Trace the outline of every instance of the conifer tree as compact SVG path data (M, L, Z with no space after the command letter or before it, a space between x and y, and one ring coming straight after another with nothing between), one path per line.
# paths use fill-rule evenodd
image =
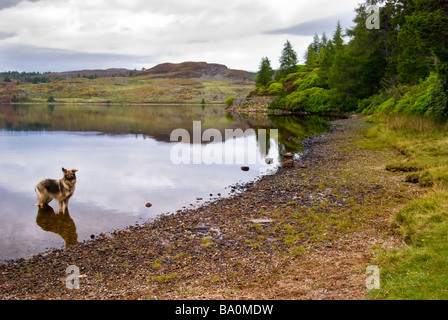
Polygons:
M280 68L276 75L276 79L279 79L296 70L298 62L297 55L297 54L294 50L289 40L287 40L284 45L280 59Z
M312 44L312 48L315 54L316 58L318 57L321 46L320 40L318 35L317 32L314 36Z
M342 49L344 42L343 37L343 33L340 21L337 22L336 30L333 36L332 42L336 50L338 50Z
M258 73L256 77L256 85L259 86L266 86L272 79L273 74L273 70L271 66L270 61L267 57L263 57L260 64L260 68Z
M306 65L310 67L314 67L315 66L317 61L316 54L314 50L313 44L310 44L307 49L306 53L305 54L305 61Z

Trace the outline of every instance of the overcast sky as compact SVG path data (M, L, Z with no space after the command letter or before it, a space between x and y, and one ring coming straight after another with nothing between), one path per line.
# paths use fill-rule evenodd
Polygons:
M331 38L339 19L344 28L351 27L354 10L362 0L186 0L0 0L0 71L16 70L21 71L63 71L89 69L124 68L135 69L149 68L164 62L202 61L224 64L230 68L257 71L262 57L268 57L275 69L279 66L278 60L285 41L289 39L301 59L315 32L320 33L325 32Z

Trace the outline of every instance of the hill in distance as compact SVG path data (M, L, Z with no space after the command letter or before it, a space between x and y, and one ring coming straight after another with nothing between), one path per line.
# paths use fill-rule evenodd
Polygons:
M164 63L147 70L140 71L124 69L85 70L55 73L46 73L35 76L25 77L17 73L6 73L0 74L6 82L0 80L0 102L46 102L50 99L65 103L195 103L199 103L203 100L209 103L221 103L231 96L238 98L246 96L254 87L252 76L248 71L230 69L223 65L203 62L184 62L179 64L169 63Z
M148 70L138 73L140 75L144 74L160 78L186 78L209 79L222 79L245 80L250 81L251 79L250 73L246 71L229 69L225 66L220 64L211 64L204 62L184 62L179 64L167 63L158 65Z

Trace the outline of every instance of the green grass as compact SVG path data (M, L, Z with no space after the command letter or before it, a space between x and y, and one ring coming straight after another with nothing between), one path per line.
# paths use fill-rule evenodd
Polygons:
M431 299L440 300L448 299L448 129L448 125L422 117L397 116L375 119L378 123L368 134L375 136L378 144L385 143L392 145L409 159L405 164L390 164L387 168L408 172L417 179L412 182L421 184L423 195L411 201L397 212L391 219L393 229L401 236L405 244L402 248L390 250L381 249L375 262L380 268L381 289L371 291L369 297L377 299L395 299L418 300Z
M378 137L372 143L378 146L385 144L392 145L404 155L406 156L408 161L404 163L392 163L388 165L387 170L409 172L409 176L424 187L432 186L437 187L448 187L448 123L443 123L420 116L414 116L394 115L392 116L384 116L385 120L382 121L369 132L369 135Z
M165 283L177 280L181 277L176 273L170 273L172 274L153 275L148 276L147 278L147 282L149 283L153 281L160 283Z
M444 190L434 190L422 198L413 201L397 213L393 220L394 225L402 235L407 244L403 248L382 252L377 259L377 263L381 266L381 289L370 293L378 298L416 300L433 299L437 300L448 299L448 192ZM384 297L384 292L388 292L388 296Z

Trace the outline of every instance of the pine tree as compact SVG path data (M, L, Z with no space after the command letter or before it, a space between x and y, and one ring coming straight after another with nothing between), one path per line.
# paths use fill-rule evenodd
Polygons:
M366 28L365 23L368 16L365 5L361 5L357 10L357 15L354 21L357 25L352 29L347 31L347 35L352 38L348 44L344 45L342 37L342 31L339 21L332 41L334 45L334 59L328 75L328 83L330 88L333 89L335 99L334 103L339 104L342 109L347 110L352 110L356 108L358 100L366 98L378 92L380 88L380 83L385 73L387 65L387 59L385 55L384 44L387 39L381 30L370 30Z
M319 65L320 60L322 60L318 57L320 56L327 43L327 39L324 33L321 40L317 34L316 33L313 39L313 42L309 45L305 54L305 62L307 66L313 67L317 65Z
M307 49L307 50L305 54L305 61L306 65L310 67L314 67L316 65L317 61L316 54L314 50L313 44L310 44Z
M446 0L396 0L402 9L399 13L402 19L398 22L400 26L397 36L397 42L396 53L394 56L397 67L397 71L401 83L418 83L419 79L427 77L431 71L435 70L441 75L448 76L448 4Z
M323 33L320 44L320 49L318 58L319 70L318 72L319 76L319 86L323 88L329 89L330 87L328 82L330 69L332 67L335 55L338 50L342 50L343 48L342 28L339 21L338 22L332 40L328 40L327 36Z
M321 48L321 43L318 35L317 32L314 36L312 44L312 48L315 54L316 59L318 58L319 52Z
M288 74L296 71L297 65L298 63L297 54L294 50L289 40L287 40L282 51L282 54L280 58L280 68L276 75L276 79L280 79Z
M333 44L331 40L330 40L326 42L326 43L321 49L320 51L318 61L319 59L319 68L318 72L319 78L319 86L326 89L329 89L328 78L330 69L332 66L334 58L334 48Z
M322 54L324 50L327 46L328 42L328 39L325 33L323 33L321 37L321 39L319 44L318 59L321 54Z
M332 42L335 48L335 50L339 50L342 49L344 43L343 36L342 28L339 20L337 23L336 30L333 36Z
M256 85L259 86L266 86L272 79L273 74L273 70L271 67L270 61L267 57L263 57L260 64L260 68L256 78Z

